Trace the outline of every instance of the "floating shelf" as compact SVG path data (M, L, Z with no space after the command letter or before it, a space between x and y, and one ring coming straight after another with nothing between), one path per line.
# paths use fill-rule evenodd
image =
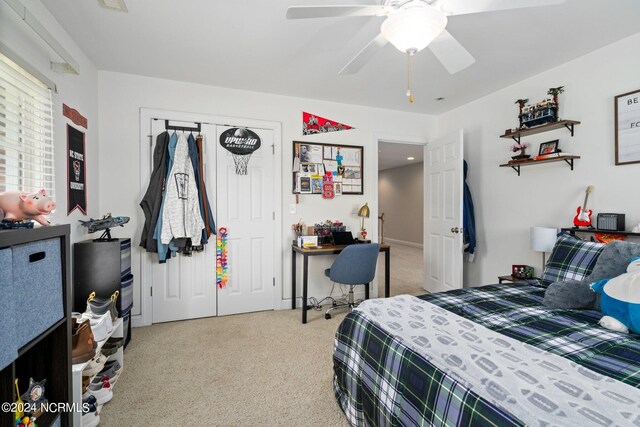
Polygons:
M572 234L577 232L582 233L589 233L593 234L597 233L610 234L616 234L630 236L636 236L640 237L640 233L631 232L627 231L621 231L601 230L593 228L561 228L561 231L568 232Z
M574 134L574 126L580 124L580 121L570 120L561 120L559 121L553 122L542 125L537 126L530 128L524 128L519 130L515 132L505 134L500 136L500 138L514 139L519 144L521 137L550 131L562 128L566 128L570 131L572 138Z
M520 170L521 166L526 166L545 163L549 163L563 161L567 163L573 172L574 160L576 159L580 159L580 156L569 155L565 156L557 157L547 159L539 160L529 160L511 163L501 164L500 167L510 167L515 170L520 177Z

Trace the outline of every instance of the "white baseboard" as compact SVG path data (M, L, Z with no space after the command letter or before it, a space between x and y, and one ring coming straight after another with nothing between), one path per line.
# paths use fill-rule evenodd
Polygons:
M417 243L404 241L385 237L384 239L385 243L395 244L398 245L402 245L416 248L423 249L423 244L419 244Z

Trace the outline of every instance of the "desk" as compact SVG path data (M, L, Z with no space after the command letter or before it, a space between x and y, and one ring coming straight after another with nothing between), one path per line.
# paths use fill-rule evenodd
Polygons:
M346 246L323 245L322 247L314 249L302 248L292 244L292 309L296 309L296 286L297 268L296 255L299 254L303 255L303 270L302 323L307 324L307 300L308 278L308 259L312 256L332 255L339 254ZM380 252L384 252L385 256L385 297L389 297L390 291L390 245L386 244L380 244ZM369 298L369 285L365 290L365 297Z

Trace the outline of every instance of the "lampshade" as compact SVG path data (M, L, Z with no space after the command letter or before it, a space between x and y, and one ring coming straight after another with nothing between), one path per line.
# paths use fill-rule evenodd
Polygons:
M531 250L539 252L552 252L557 239L558 229L554 228L546 227L531 227L530 232L530 244Z
M370 210L368 206L368 203L365 203L359 210L358 215L359 217L368 218L370 215Z
M426 47L443 31L447 24L447 18L444 13L432 7L424 5L402 9L387 17L381 26L381 32L383 36L401 52L418 52Z

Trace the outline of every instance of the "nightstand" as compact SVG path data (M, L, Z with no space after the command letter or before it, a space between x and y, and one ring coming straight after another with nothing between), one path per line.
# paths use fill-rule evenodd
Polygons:
M499 284L501 284L505 281L510 282L518 282L522 281L539 279L535 277L528 279L521 278L510 275L505 275L503 276L498 276Z

